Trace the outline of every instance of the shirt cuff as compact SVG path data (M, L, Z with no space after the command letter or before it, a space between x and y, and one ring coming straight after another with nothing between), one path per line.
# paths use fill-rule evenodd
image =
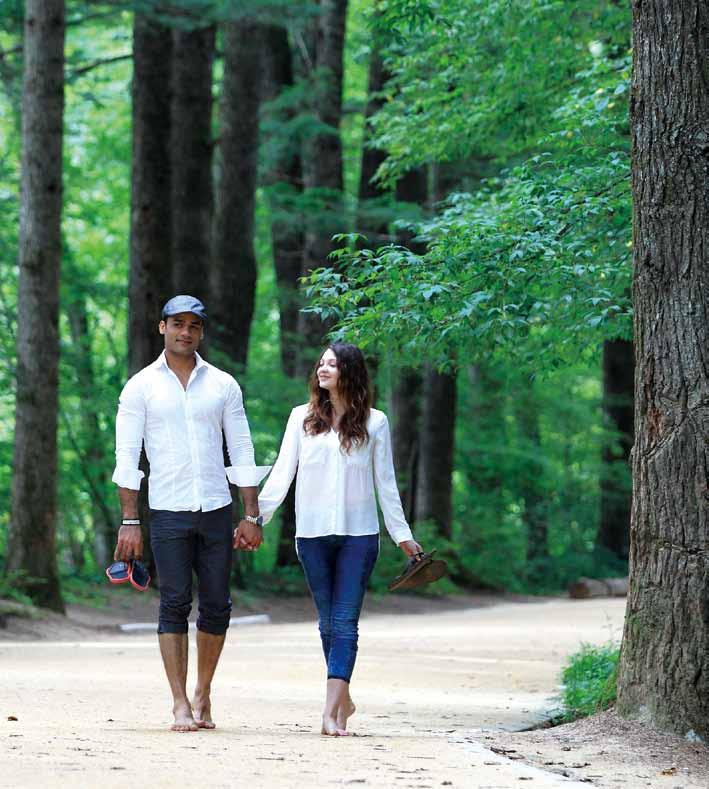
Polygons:
M263 523L264 525L268 523L274 518L275 510L268 512L264 512L261 505L261 503L259 500L259 511L263 519Z
M133 490L140 490L141 482L144 476L144 472L138 469L130 468L121 468L117 466L113 472L112 481L120 487Z
M271 470L271 466L250 466L230 466L225 469L227 477L230 483L239 487L256 487L267 474Z
M393 540L398 545L402 542L412 540L414 539L410 528L405 529L401 528L390 533Z

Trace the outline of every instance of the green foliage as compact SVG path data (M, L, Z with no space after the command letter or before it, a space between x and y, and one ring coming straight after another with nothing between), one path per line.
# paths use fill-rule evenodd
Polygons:
M330 267L316 272L308 282L314 310L339 321L337 334L379 353L379 404L385 411L396 363L419 365L424 357L459 371L451 543L443 542L429 523L416 525L417 538L455 563L458 570L488 586L522 592L558 590L579 575L610 575L626 569L596 550L602 447L616 438L601 425L598 345L604 337L629 336L630 235L629 136L627 124L629 11L623 4L594 0L566 3L556 0L470 0L391 0L369 15L369 0L349 3L342 133L345 190L299 190L270 177L275 165L323 129L311 106L318 74L293 86L263 110L260 158L265 183L257 197L258 290L247 371L234 370L242 384L259 464L274 462L290 408L308 399L303 382L288 379L280 370L277 295L270 245L271 225L338 229L341 248ZM130 181L130 60L113 60L131 53L131 7L151 11L156 2L86 6L70 2L67 54L60 393L59 549L68 599L81 599L83 585L100 593L100 558L118 506L112 482L115 407L125 377ZM18 225L21 2L10 2L14 12L0 18L0 89L0 382L0 557L4 556L9 520L13 430ZM365 204L357 203L369 57L374 47L384 47L390 81L369 142L390 152L379 178L386 186L411 168L445 162L455 177L438 204L425 208L397 203L392 193ZM179 0L167 22L181 28L246 12L286 19L297 36L316 11L312 3ZM264 549L240 560L249 589L293 593L305 590L300 567L275 570L279 516L267 528ZM396 245L363 251L354 217L412 231L427 247L421 255ZM403 566L404 556L384 532L372 588L380 593ZM548 526L548 557L530 563L527 510L533 506ZM523 414L535 413L537 434L527 431ZM454 592L451 582L441 582L430 593ZM229 358L213 358L222 368L233 369ZM628 482L627 468L615 469Z
M562 673L563 688L562 693L563 712L561 718L564 722L594 714L615 705L617 693L617 677L620 649L617 644L609 643L602 646L585 645L576 653L572 655Z
M628 336L630 268L629 144L625 100L629 86L628 13L613 3L572 4L539 0L533 3L476 3L477 14L457 3L442 3L421 16L421 21L392 46L388 65L393 74L386 103L374 120L375 144L386 147L390 155L379 174L388 183L410 168L431 162L495 156L505 167L499 175L482 180L473 191L451 193L432 218L410 227L427 249L418 255L399 245L359 251L350 242L335 253L333 266L315 271L307 282L313 310L338 321L337 333L370 348L394 349L407 361L425 356L445 367L456 354L476 359L492 354L516 355L518 364L549 369L570 360L605 337ZM402 11L397 3L392 10L374 18L376 25L393 25Z

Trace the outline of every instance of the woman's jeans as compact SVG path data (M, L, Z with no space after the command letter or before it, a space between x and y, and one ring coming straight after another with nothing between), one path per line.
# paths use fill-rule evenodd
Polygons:
M297 552L319 614L319 628L326 662L328 679L340 679L349 682L353 671L357 652L358 632L358 622L366 587L379 553L379 534L358 536L330 535L320 537L296 539Z

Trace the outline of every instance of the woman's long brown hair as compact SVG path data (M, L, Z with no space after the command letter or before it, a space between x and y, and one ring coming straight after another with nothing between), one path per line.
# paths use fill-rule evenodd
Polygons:
M367 424L370 413L372 399L369 376L364 357L360 349L355 345L344 343L334 343L328 347L335 355L339 372L338 385L338 393L345 405L345 411L339 423L339 432L341 448L348 453L353 446L365 445L369 439ZM310 379L310 409L303 426L306 433L316 435L327 432L332 428L333 412L329 391L320 387L317 374L322 355L316 364Z

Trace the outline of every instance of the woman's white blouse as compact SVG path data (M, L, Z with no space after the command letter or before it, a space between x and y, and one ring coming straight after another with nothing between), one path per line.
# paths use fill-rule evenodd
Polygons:
M259 507L265 523L269 521L286 496L297 469L296 496L296 536L305 538L329 535L365 535L379 533L379 524L375 496L375 485L387 530L396 544L413 538L403 512L395 477L388 420L383 412L371 408L368 424L369 441L363 446L353 447L348 454L341 450L339 436L334 430L314 436L305 433L302 426L310 405L306 404L294 408L290 415L277 460L259 497Z

